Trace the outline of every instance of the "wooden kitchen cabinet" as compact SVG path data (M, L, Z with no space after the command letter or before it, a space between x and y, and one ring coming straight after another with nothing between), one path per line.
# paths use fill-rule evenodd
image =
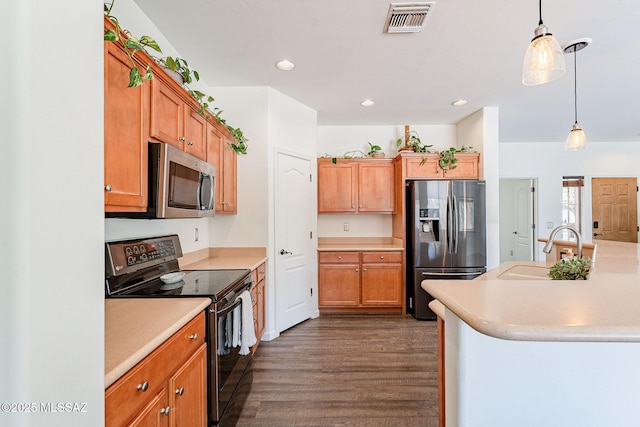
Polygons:
M205 118L192 108L192 103L184 99L183 94L176 92L173 88L163 81L162 76L156 75L151 82L151 106L150 135L154 140L170 144L201 159L206 161L206 138L207 134Z
M479 153L458 153L454 156L457 159L456 168L448 171L443 170L439 165L439 155L436 153L422 153L404 152L398 155L402 158L402 165L403 175L405 179L479 179Z
M105 42L104 47L104 201L106 212L141 212L146 210L148 194L147 172L148 168L148 148L150 84L147 80L141 87L128 88L131 63L127 55L117 43ZM107 19L104 26L111 24Z
M221 125L216 125L211 123L207 123L206 132L207 151L206 152L206 161L217 167L217 176L215 209L216 213L229 214L233 214L237 213L237 154L231 147L232 137L227 134L226 129L223 130Z
M329 158L320 158L318 162L318 213L393 213L395 206L395 192L394 185L395 169L391 159L352 159L345 161L341 159L334 164Z
M263 263L251 272L253 285L251 292L253 305L254 325L257 342L251 349L254 353L258 346L265 329L266 314L265 309L266 299L265 301L266 265L267 264Z
M402 252L320 252L318 269L319 307L321 312L403 312L403 283Z
M207 360L205 338L205 319L203 311L183 327L114 383L105 390L105 426L135 425L142 426L205 426L207 419L206 390L207 384L206 378Z

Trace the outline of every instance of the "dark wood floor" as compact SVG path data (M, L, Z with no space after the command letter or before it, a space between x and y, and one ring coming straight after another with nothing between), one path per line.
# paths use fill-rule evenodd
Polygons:
M241 413L237 426L404 426L438 426L437 389L437 339L436 322L417 321L410 316L388 315L323 315L318 318L308 320L286 331L273 341L261 343L254 357L253 372L253 385Z

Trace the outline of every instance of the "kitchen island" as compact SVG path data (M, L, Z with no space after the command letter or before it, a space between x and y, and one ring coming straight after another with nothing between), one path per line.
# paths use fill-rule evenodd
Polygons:
M472 281L424 281L422 287L444 305L445 347L446 421L448 426L529 426L552 425L572 426L637 425L638 416L635 406L640 396L640 276L637 244L598 241L598 256L588 281L559 281L528 279L508 279L506 272L516 264L543 267L545 263L507 263Z

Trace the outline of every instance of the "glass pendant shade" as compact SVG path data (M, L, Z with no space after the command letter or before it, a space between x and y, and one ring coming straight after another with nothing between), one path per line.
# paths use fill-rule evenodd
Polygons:
M531 42L526 52L522 72L522 83L525 85L537 85L546 83L554 80L562 76L566 72L564 57L564 53L558 42L552 34L547 32L548 28L543 25L539 25L535 31L535 37Z
M564 150L567 151L572 151L585 150L587 147L587 140L585 132L580 128L577 122L573 126L573 127L568 136L565 143Z

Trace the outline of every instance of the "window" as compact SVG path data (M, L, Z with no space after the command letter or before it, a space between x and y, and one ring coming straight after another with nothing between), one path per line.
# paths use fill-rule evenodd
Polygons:
M562 184L562 218L563 224L569 225L574 227L582 234L581 224L582 204L582 190L584 186L584 176L564 176ZM565 238L568 233L565 231Z

